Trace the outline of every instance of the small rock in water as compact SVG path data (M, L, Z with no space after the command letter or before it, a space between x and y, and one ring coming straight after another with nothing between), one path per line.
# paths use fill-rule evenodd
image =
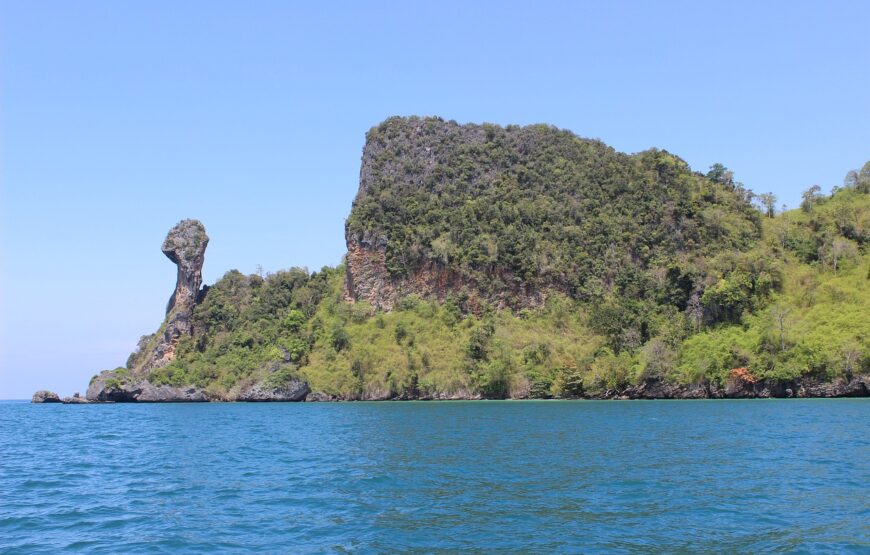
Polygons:
M34 403L61 403L62 401L56 393L46 390L40 390L33 394L31 402Z
M72 397L65 397L62 402L65 404L87 404L91 402L80 395L77 391Z

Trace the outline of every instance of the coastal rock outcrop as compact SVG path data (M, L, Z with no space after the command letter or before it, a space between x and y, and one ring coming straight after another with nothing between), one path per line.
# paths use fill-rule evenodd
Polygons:
M33 394L31 401L33 403L60 403L62 402L58 394L47 390L40 390Z
M624 390L596 397L601 398L656 399L745 399L790 398L794 397L805 398L870 397L870 375L855 376L850 379L839 378L830 382L819 379L805 378L797 378L793 380L758 379L742 367L732 371L723 388L710 383L685 385L671 383L656 379L647 380L638 385L628 387Z
M181 338L191 333L191 318L194 308L204 293L202 287L202 271L204 256L209 240L204 225L198 220L184 219L169 231L162 245L162 251L177 267L177 278L175 288L167 304L166 317L158 333L141 339L137 348L128 361L126 368L103 372L92 379L86 394L86 400L94 402L200 402L210 400L204 392L196 388L179 388L149 383L148 375L153 370L165 366L175 358L176 348Z
M177 277L176 286L167 306L167 317L162 331L159 335L149 355L134 372L141 373L164 366L174 359L176 346L181 337L191 332L190 318L202 285L202 268L204 261L204 255L209 239L203 224L197 220L187 219L180 222L170 230L162 245L162 251L177 267Z
M614 392L607 398L650 399L694 399L715 398L721 396L717 391L706 384L699 384L683 385L671 383L654 377L645 381L636 386L632 386L621 392Z
M173 402L206 402L210 400L207 394L199 388L193 387L174 387L166 385L155 385L144 379L133 380L127 379L115 372L107 371L96 376L92 379L86 394L87 400L94 402L144 402L148 403Z
M870 375L860 375L848 380L843 378L838 379L832 382L824 382L800 384L795 389L797 397L865 397L870 396Z
M306 396L305 402L332 402L340 400L340 399L333 395L323 392L317 391L319 392L313 392Z
M308 383L300 380L292 380L280 386L272 386L263 382L257 383L243 390L236 399L237 401L248 402L293 402L304 401L310 392L310 388Z

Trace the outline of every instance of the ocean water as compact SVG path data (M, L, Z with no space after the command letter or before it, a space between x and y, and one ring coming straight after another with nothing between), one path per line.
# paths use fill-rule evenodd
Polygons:
M159 553L269 552L284 553L375 553L476 551L481 553L638 552L870 552L870 400L396 402L324 404L216 404L63 406L0 402L0 553Z

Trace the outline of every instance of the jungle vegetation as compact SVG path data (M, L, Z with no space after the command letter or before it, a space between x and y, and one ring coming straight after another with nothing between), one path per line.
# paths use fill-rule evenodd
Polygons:
M774 194L753 194L720 163L699 174L674 155L656 149L629 156L552 127L505 128L481 126L482 141L469 142L448 133L430 170L421 171L412 155L408 167L400 166L402 148L384 148L374 163L389 166L357 199L347 225L350 233L373 231L389 235L387 270L398 280L431 259L449 266L480 288L482 298L498 288L516 295L517 283L548 292L544 303L533 308L468 302L474 290L449 291L442 301L407 294L389 313L344 298L344 266L312 272L298 268L257 276L229 270L194 309L192 336L181 340L174 362L151 373L151 381L176 385L197 384L219 395L260 379L274 385L293 378L305 378L315 391L346 398L479 394L488 397L568 397L619 389L650 378L686 383L723 383L732 368L747 368L757 378L844 377L870 372L870 163L847 174L844 184L825 196L817 185L806 190L800 208L778 210ZM395 131L389 125L373 129L370 142ZM405 174L422 176L410 187Z

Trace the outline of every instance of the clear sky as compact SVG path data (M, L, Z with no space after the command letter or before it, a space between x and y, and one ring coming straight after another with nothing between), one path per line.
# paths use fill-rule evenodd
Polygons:
M681 156L697 171L721 161L756 192L772 191L790 206L798 205L801 190L818 183L827 190L870 157L870 2L405 2L340 2L0 1L0 398L28 398L36 388L51 388L63 395L84 390L94 372L123 364L140 335L156 330L174 285L175 269L159 250L167 229L185 216L202 219L211 237L204 274L208 284L233 267L245 272L338 264L344 252L343 225L355 193L365 131L390 115L436 115L461 122L550 123L631 153L657 145Z

